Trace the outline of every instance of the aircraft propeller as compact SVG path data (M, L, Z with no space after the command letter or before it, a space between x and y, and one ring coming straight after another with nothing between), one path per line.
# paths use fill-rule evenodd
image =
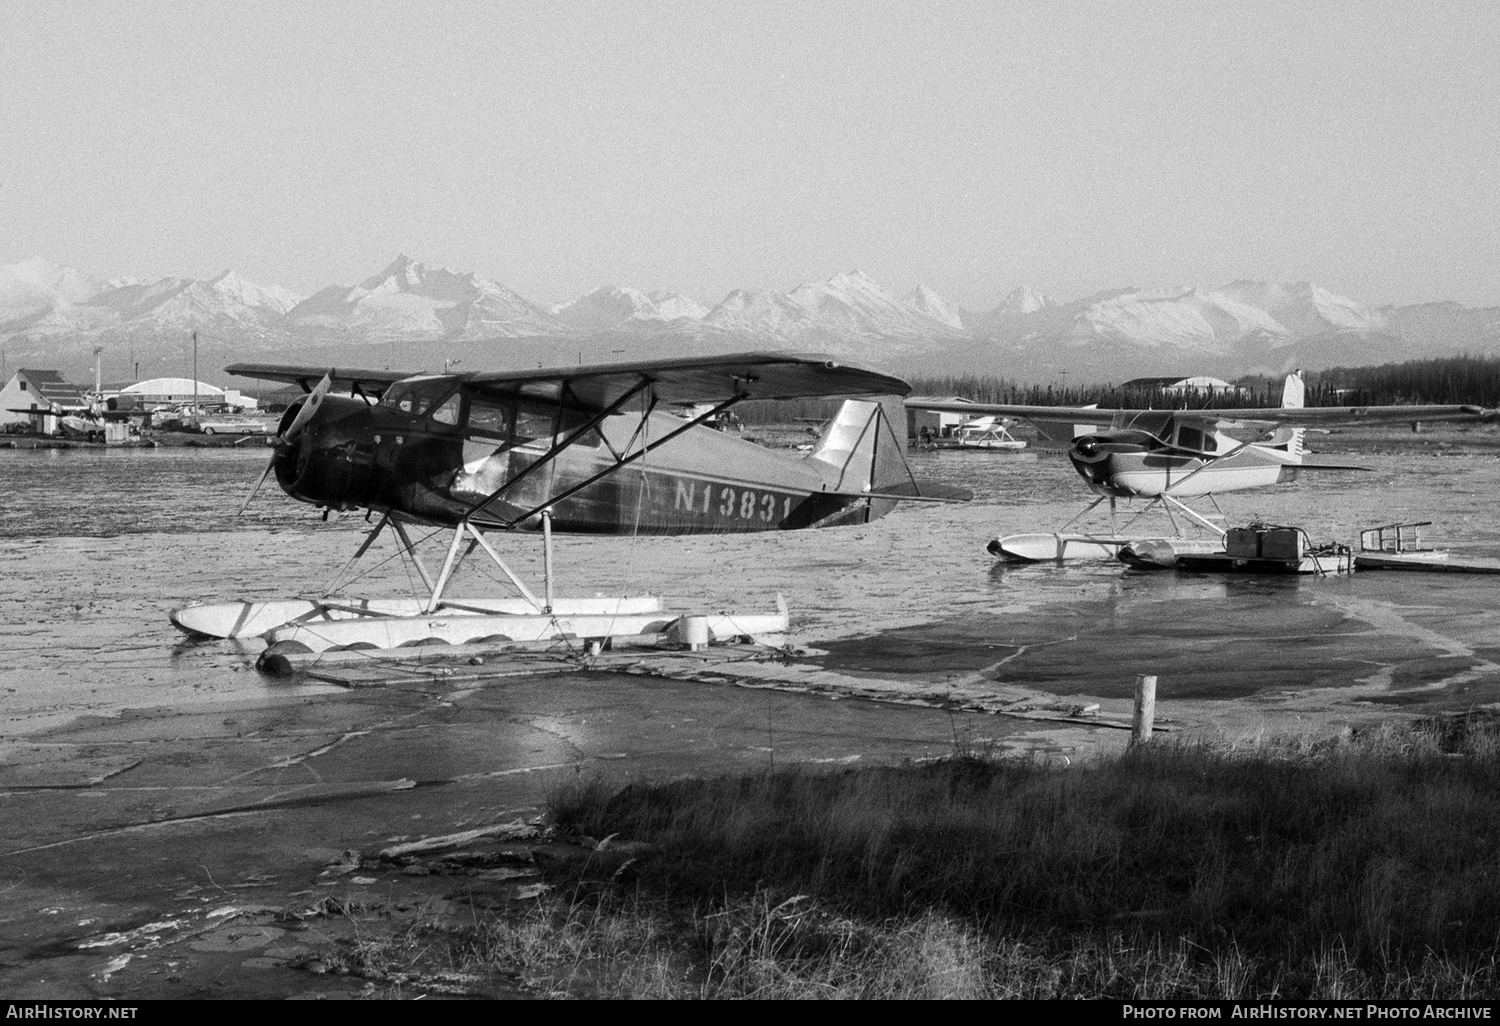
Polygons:
M1096 436L1087 436L1075 442L1074 451L1080 459L1090 462L1102 458L1100 439Z
M1134 429L1083 436L1075 440L1071 454L1073 459L1086 463L1099 462L1114 454L1146 452L1152 447L1152 443L1161 444L1158 439L1146 432Z
M274 439L274 449L270 460L264 471L250 491L236 515L241 515L245 512L275 468L277 459L282 455L316 413L332 384L330 372L324 376L309 394L288 427Z

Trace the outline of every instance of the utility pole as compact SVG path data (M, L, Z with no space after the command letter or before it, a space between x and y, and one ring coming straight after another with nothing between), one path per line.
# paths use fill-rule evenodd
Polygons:
M192 370L193 376L193 415L195 419L199 416L197 351L198 332L192 332L193 354Z

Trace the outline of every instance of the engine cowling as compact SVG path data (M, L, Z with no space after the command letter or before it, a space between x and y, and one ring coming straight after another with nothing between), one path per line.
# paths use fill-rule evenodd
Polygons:
M1083 436L1075 440L1069 452L1070 460L1080 475L1092 485L1107 485L1112 475L1111 458L1117 454L1149 452L1161 447L1161 441L1148 432L1137 430L1124 430Z
M288 495L300 501L340 510L367 505L375 457L369 407L360 400L330 396L325 398L314 416L290 439L282 444L276 456L275 471L278 483ZM283 416L278 430L283 433L289 429L306 398L293 403Z

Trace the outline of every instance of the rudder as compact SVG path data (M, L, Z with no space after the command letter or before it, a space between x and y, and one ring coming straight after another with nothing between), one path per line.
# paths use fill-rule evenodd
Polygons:
M1285 426L1276 429L1271 438L1271 445L1284 449L1300 461L1305 452L1304 443L1305 429ZM1282 409L1300 409L1304 407L1305 397L1305 384L1300 371L1296 370L1287 376L1283 390Z
M921 491L906 462L904 446L881 402L849 399L844 402L806 459L817 465L829 491L851 494L866 493L920 495ZM874 498L869 501L867 519L872 520L885 515L896 505L896 499Z

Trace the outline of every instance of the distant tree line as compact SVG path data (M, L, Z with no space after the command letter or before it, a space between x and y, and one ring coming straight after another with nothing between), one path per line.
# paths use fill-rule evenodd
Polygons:
M1411 361L1372 367L1334 368L1308 376L1308 405L1380 405L1410 403L1473 404L1493 408L1500 404L1500 357L1459 355L1455 357ZM1313 402L1315 385L1319 402Z
M1280 405L1283 379L1249 378L1234 383L1234 388L1182 393L1155 386L1130 386L1111 384L1028 384L996 376L970 374L912 378L913 394L934 397L956 396L985 403L1044 406L1080 406L1094 404L1104 408L1143 409L1170 409L1190 405L1196 408L1248 408Z
M932 397L956 396L984 403L1048 406L1079 406L1093 404L1106 408L1140 409L1207 408L1240 409L1280 406L1285 376L1250 375L1233 382L1238 390L1180 393L1153 387L1126 388L1116 384L1030 384L995 375L949 375L909 377L913 394ZM1481 405L1492 409L1500 405L1500 356L1459 356L1366 367L1338 368L1304 374L1307 406L1393 405L1415 403ZM834 415L840 401L809 399L786 402L754 401L740 404L734 410L747 425L826 420Z
M1397 405L1410 403L1500 405L1500 357L1463 355L1367 367L1337 368L1304 374L1307 406ZM979 402L1027 405L1086 405L1094 403L1107 408L1176 408L1187 404L1225 409L1279 406L1285 376L1250 375L1232 383L1240 390L1181 394L1155 387L1127 388L1113 384L1072 385L1024 383L997 376L969 374L911 378L914 394L930 396L959 396Z

